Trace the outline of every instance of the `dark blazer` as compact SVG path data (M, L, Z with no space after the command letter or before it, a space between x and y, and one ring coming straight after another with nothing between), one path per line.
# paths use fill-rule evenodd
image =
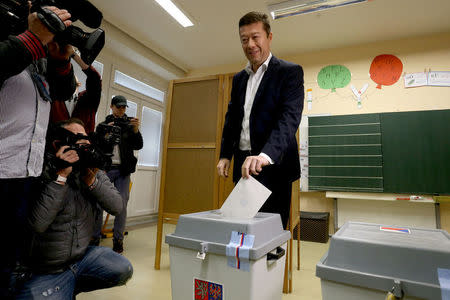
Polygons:
M257 90L250 115L250 135L252 154L257 155L261 152L265 153L274 161L274 165L265 167L279 170L281 176L286 176L285 180L294 181L300 177L300 169L298 147L295 135L300 123L304 97L303 76L303 71L301 66L282 60L272 56L266 71ZM240 135L242 127L246 89L249 74L243 70L233 77L231 97L225 119L222 137L220 157L230 159L235 156L233 176L233 181L237 182L241 176L241 167L242 161L236 158L239 148Z

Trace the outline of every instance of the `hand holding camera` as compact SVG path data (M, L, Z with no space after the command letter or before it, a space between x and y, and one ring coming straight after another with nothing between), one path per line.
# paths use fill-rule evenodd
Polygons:
M43 16L38 16L38 12L34 12L28 16L28 30L35 34L41 41L43 45L47 45L48 43L52 41L55 35L42 20ZM70 19L71 15L68 11L64 9L60 9L54 6L47 6L44 7L49 15L53 15L53 19L54 18L58 17L65 27L71 26L72 22Z
M69 44L75 46L80 50L82 60L89 65L93 62L105 44L105 33L100 27L103 16L101 12L87 0L79 0L75 1L63 0L0 0L0 34L2 39L10 35L18 35L27 29L37 36L45 46L53 40L61 45L65 45ZM89 27L95 30L89 33L84 31L79 27L71 24L79 20Z
M133 128L134 133L137 133L139 131L140 121L138 118L130 118L130 124Z
M56 171L56 174L62 176L66 178L69 176L72 171L72 164L73 164L79 160L79 156L75 150L68 150L70 147L68 145L64 145L59 148L56 154L56 157L68 163L70 165L67 167Z

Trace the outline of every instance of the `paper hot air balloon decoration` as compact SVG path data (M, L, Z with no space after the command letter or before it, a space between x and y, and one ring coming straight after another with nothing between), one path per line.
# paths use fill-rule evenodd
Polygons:
M374 82L378 84L377 87L380 90L382 85L388 86L396 83L399 79L402 73L403 65L400 59L393 55L384 54L382 55L376 56L372 62L369 73L370 73L370 77Z
M331 89L334 93L336 90L336 88L342 88L346 86L350 83L351 78L351 74L348 68L344 66L340 65L330 65L321 69L318 75L317 79L319 87L323 89Z

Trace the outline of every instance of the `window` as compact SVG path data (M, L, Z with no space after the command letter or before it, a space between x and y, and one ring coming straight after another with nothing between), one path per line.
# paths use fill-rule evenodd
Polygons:
M87 88L85 86L87 77L78 64L74 61L72 61L73 69L74 69L74 73L81 85L78 89L78 93L83 91ZM97 61L93 61L92 65L97 71L100 75L101 77L103 74L103 64Z
M134 102L127 99L127 103L128 107L127 107L125 112L128 117L136 117L137 115L137 103Z
M144 147L140 150L139 155L139 165L146 166L152 166L156 167L159 166L160 146L161 135L162 119L162 112L151 109L145 106L143 106L141 122L141 126L140 130L143 137L144 143Z
M144 83L125 74L121 72L116 70L114 80L115 83L130 89L144 95L157 100L163 103L165 93L151 86Z

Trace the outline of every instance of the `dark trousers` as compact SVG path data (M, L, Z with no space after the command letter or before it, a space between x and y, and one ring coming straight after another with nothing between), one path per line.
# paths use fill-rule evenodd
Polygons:
M16 276L22 276L21 270L23 261L28 254L31 237L30 231L27 228L27 220L31 203L39 197L39 182L38 178L30 177L29 178L7 179L0 179L0 195L2 207L2 214L0 218L0 226L3 230L2 234L3 238L2 254L0 257L0 299L8 299L14 291L17 281L21 279Z
M130 191L130 174L126 175L121 175L119 169L115 168L108 171L107 175L116 188L122 196L123 204L124 208L120 214L115 216L114 222L113 233L113 238L116 240L123 240L126 222L127 214L127 204L129 199ZM99 217L96 221L94 234L94 238L101 238L101 231L103 224L103 209L99 208Z
M267 212L280 214L281 220L284 228L286 228L288 223L292 192L292 182L286 178L285 174L278 165L270 165L263 168L259 175L251 175L272 192L271 194L260 210L260 212ZM235 161L233 173L238 171L239 177L233 176L237 181L241 176L241 167L247 156L253 155L257 155L260 153L254 154L249 151L240 151L234 156Z

